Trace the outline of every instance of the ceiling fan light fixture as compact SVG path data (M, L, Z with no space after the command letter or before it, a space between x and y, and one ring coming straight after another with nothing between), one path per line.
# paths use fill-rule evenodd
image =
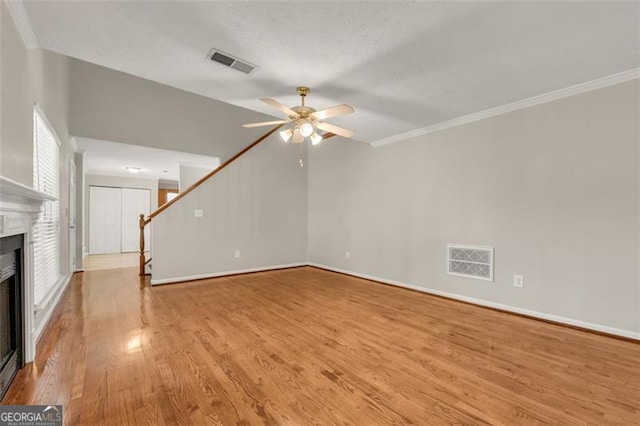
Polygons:
M314 132L310 137L311 141L314 146L320 143L323 139L323 137Z
M278 132L285 143L289 141L289 139L293 136L293 132L291 129L288 129Z
M299 128L295 128L295 129L293 132L292 142L295 144L301 143L304 142L304 137L300 132Z
M354 132L336 125L331 124L325 121L326 119L343 115L354 113L354 109L350 105L342 104L320 110L305 105L305 98L311 90L307 87L303 86L297 88L297 92L300 97L300 105L289 107L273 99L260 97L260 101L286 115L285 119L243 124L244 128L251 128L274 125L280 125L268 133L278 132L285 143L302 144L308 141L314 146L333 136L352 137ZM304 151L300 149L300 162L303 166L302 157Z
M306 121L304 121L299 127L300 134L304 137L308 137L312 135L315 131L315 127L310 122Z

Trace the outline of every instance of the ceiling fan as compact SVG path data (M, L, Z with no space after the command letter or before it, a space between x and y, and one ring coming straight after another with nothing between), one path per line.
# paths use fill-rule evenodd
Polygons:
M286 114L288 119L246 124L242 126L246 128L283 124L287 124L284 130L279 132L283 140L287 143L290 139L293 143L302 143L308 137L311 141L313 145L320 143L327 134L333 134L349 138L355 133L353 131L322 121L328 118L353 113L354 109L350 106L346 104L339 105L318 111L305 105L305 98L311 90L307 87L298 87L296 90L301 99L301 105L290 108L272 99L266 98L261 98L260 101ZM326 132L321 135L317 132L322 131Z

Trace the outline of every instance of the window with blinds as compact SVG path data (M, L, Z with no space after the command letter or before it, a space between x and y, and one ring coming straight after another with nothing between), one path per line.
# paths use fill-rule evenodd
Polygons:
M34 226L34 301L36 306L40 306L46 303L61 279L59 264L59 201L44 201L40 215ZM52 128L40 110L35 106L34 111L33 184L34 188L58 198L59 188L60 143Z

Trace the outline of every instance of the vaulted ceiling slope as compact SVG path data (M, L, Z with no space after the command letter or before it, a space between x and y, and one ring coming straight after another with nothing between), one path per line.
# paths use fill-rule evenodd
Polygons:
M125 1L27 1L23 3L40 47L260 112L272 114L257 98L270 96L290 105L297 104L296 85L308 85L313 89L307 103L318 109L345 102L354 106L358 114L337 118L334 123L355 130L357 140L369 142L640 67L639 2L293 2ZM205 55L214 46L260 67L249 76L207 60Z

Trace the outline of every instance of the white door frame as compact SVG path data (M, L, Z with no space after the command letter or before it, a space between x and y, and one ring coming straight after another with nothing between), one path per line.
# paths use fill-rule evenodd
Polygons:
M69 200L68 229L69 233L68 237L69 239L68 243L69 253L69 274L72 275L76 270L76 265L77 261L76 256L76 207L77 203L76 194L76 168L73 155L69 162Z

